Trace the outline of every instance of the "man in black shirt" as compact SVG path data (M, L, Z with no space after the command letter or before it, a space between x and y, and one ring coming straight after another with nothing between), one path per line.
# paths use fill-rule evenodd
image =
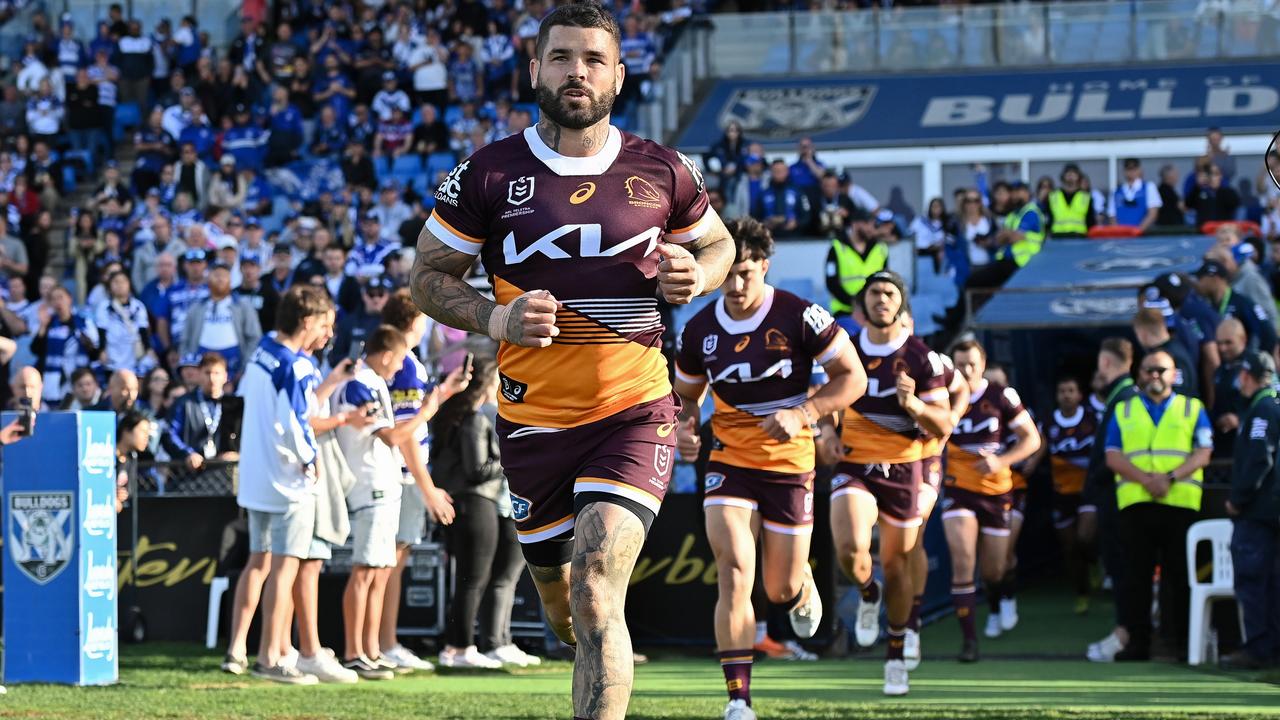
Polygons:
M274 329L276 307L280 295L268 289L268 285L262 281L262 269L256 256L243 256L239 259L242 282L232 293L236 298L245 300L257 311L261 327L266 331ZM288 252L286 247L284 256L287 264Z
M1176 189L1180 180L1177 168L1172 165L1166 165L1161 169L1160 176L1161 180L1158 186L1162 206L1158 209L1155 226L1182 226L1186 224L1181 197Z

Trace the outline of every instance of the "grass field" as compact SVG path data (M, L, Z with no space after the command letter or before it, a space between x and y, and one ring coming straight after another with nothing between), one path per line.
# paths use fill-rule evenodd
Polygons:
M912 692L907 698L887 699L880 694L881 652L878 648L851 659L806 663L760 662L752 681L754 705L762 718L816 718L874 720L930 718L965 719L1089 719L1226 718L1280 716L1280 687L1250 676L1157 663L1098 665L1078 659L1085 643L1105 631L1106 614L1101 607L1086 619L1071 616L1064 601L1044 593L1033 593L1022 601L1022 623L1012 634L983 644L984 661L963 666L950 659L959 637L950 618L925 629L925 662L912 676ZM149 644L123 647L120 685L101 688L13 685L0 700L0 717L125 719L156 718L412 718L569 718L571 673L568 663L551 663L535 671L405 676L390 682L304 688L279 687L218 672L219 655L191 645ZM723 708L722 676L709 654L657 654L653 662L638 669L630 718L717 719Z

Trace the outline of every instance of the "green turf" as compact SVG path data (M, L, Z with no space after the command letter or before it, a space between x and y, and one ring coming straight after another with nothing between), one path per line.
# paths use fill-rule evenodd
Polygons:
M983 642L984 661L963 666L950 659L959 639L951 618L925 629L925 663L912 675L910 696L888 700L880 694L881 674L880 649L865 651L855 658L808 663L758 662L752 683L755 708L762 718L890 720L933 718L1067 720L1280 717L1280 686L1256 681L1257 676L1194 669L1161 663L1098 665L1080 659L1085 644L1106 632L1107 613L1102 605L1082 619L1070 614L1065 600L1045 591L1023 598L1019 628L1002 638ZM323 718L433 720L439 718L570 718L570 666L555 662L535 671L442 674L351 686L282 687L218 672L219 655L190 645L148 644L123 648L120 685L102 688L12 685L0 701L0 717L138 719L145 718ZM709 719L719 717L724 704L722 675L708 652L691 655L659 653L651 664L639 668L629 718Z

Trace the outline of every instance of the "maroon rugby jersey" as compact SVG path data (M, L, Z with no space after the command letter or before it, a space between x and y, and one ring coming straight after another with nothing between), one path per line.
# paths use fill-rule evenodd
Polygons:
M897 376L904 372L916 381L916 395L928 404L947 398L942 361L921 340L904 331L894 340L884 346L871 342L865 328L854 342L868 379L867 391L844 413L842 443L847 448L845 460L860 464L907 463L922 459L923 443L920 429L915 421L900 405L897 398Z
M1092 449L1098 420L1092 410L1081 405L1073 417L1065 417L1060 410L1055 410L1051 418L1042 430L1043 440L1047 445L1051 463L1053 485L1056 493L1065 495L1082 493L1087 468Z
M977 468L977 464L984 455L999 454L1004 447L1004 437L1015 425L1015 420L1022 416L1024 422L1029 422L1019 395L1014 389L984 380L982 386L971 394L967 411L958 423L949 440L947 448L946 484L983 495L996 495L1008 492L1013 488L1012 472L1007 467L994 474L983 474Z
M498 356L502 384L499 413L509 421L527 425L561 428L583 425L671 393L665 361L660 351L663 330L657 307L657 243L662 240L684 244L706 234L711 217L702 177L692 162L676 151L611 127L602 151L587 158L565 157L548 148L533 127L480 149L451 172L435 193L437 204L426 226L432 234L457 251L480 255L486 270L492 275L496 299L503 304L530 290L547 290L562 304L556 319L560 334L548 348L526 348L503 343Z
M723 296L700 311L683 328L676 364L677 378L690 383L709 383L715 405L712 423L717 442L709 459L735 466L788 474L806 473L814 469L813 433L807 427L791 441L780 442L766 435L760 423L779 409L798 407L806 401L814 362L824 365L848 347L848 337L825 308L766 284L763 304L752 317L736 321L727 313Z

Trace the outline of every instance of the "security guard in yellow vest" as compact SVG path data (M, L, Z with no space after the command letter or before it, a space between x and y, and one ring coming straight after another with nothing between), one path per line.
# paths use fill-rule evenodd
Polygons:
M1047 200L1049 219L1049 232L1055 238L1082 238L1087 236L1088 229L1096 223L1096 213L1093 207L1091 193L1081 188L1082 172L1076 164L1067 164L1060 175L1061 187L1050 192Z
M997 233L996 241L1002 245L997 255L997 265L1006 267L1007 271L999 281L986 286L1000 286L1019 268L1023 267L1042 248L1046 235L1047 222L1043 212L1037 203L1031 198L1030 190L1024 181L1015 181L1011 186L1011 197L1017 209L1006 216L1003 227Z
M1188 585L1185 536L1201 507L1203 468L1210 462L1213 430L1202 404L1196 399L1173 393L1174 359L1166 352L1158 350L1148 353L1140 363L1139 378L1143 393L1117 406L1106 432L1106 464L1116 475L1116 495L1119 512L1119 531L1126 561L1125 582L1117 590L1121 621L1130 636L1127 646L1114 656L1116 661L1140 661L1150 659L1152 579L1157 564L1161 567L1162 599L1162 625L1179 651L1185 654L1188 613Z
M864 286L867 277L888 267L888 248L876 239L874 227L864 213L852 218L845 232L832 239L825 266L826 286L832 298L829 306L832 314L838 317L850 315L855 304L854 299Z

